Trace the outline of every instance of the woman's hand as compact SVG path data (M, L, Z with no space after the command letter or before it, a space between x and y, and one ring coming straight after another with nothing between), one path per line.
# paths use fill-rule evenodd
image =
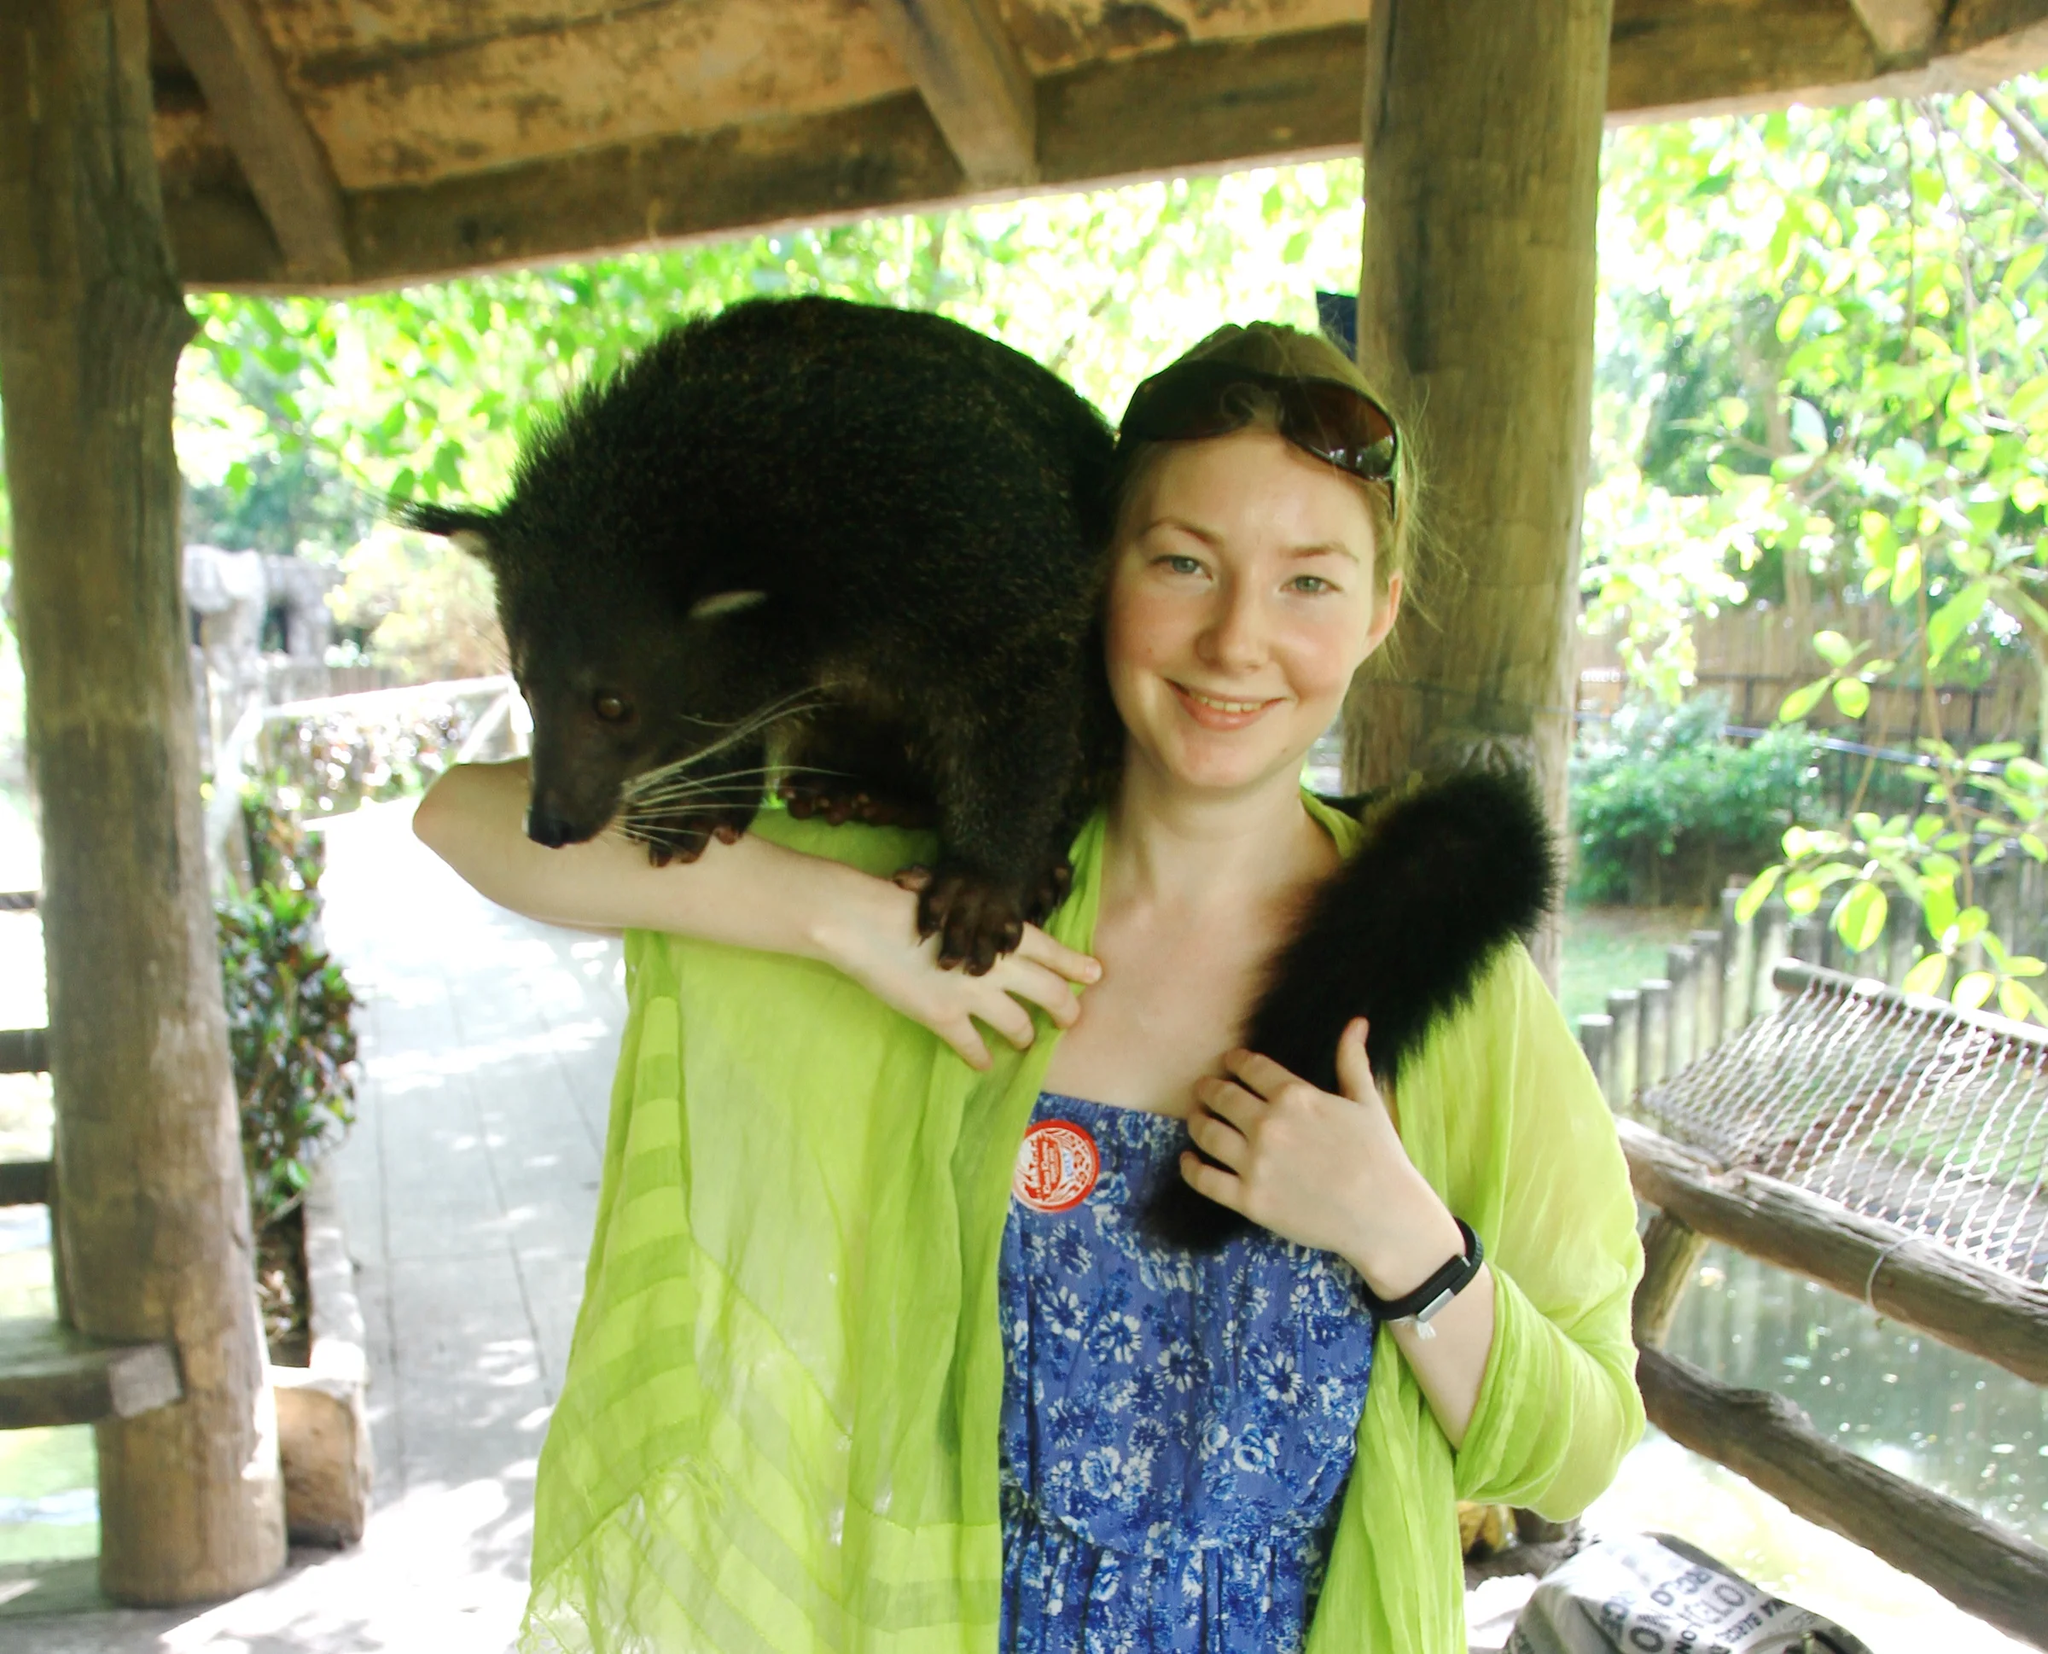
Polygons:
M977 1020L1022 1050L1036 1039L1029 1005L1041 1008L1062 1029L1072 1026L1081 1011L1074 988L1100 979L1099 962L1061 944L1037 926L1026 926L1021 943L980 977L937 965L939 938L918 936L916 879L867 879L860 899L837 902L815 922L816 952L888 1005L938 1034L971 1066L986 1071L992 1060Z
M1206 1078L1196 1084L1197 1109L1188 1122L1192 1139L1225 1169L1206 1165L1193 1152L1182 1155L1182 1174L1195 1189L1287 1239L1342 1255L1381 1299L1404 1298L1464 1247L1463 1237L1449 1211L1409 1160L1370 1072L1365 1046L1367 1023L1357 1018L1345 1029L1336 1057L1341 1094L1327 1094L1269 1059L1241 1049L1225 1054L1228 1079ZM1496 1324L1491 1269L1484 1265L1457 1297L1422 1330L1409 1320L1391 1323L1396 1340L1453 1449L1462 1445L1489 1361Z
M1238 1048L1222 1059L1228 1078L1204 1078L1194 1087L1197 1106L1188 1122L1191 1138L1221 1169L1188 1152L1182 1156L1182 1174L1194 1189L1290 1241L1342 1255L1382 1298L1405 1295L1463 1247L1462 1238L1451 1215L1409 1160L1371 1073L1365 1049L1367 1022L1355 1018L1340 1040L1336 1061L1341 1094L1322 1092L1267 1057Z

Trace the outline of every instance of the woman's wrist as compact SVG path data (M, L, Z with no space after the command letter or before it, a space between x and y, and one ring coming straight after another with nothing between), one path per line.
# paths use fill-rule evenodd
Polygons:
M806 919L795 952L859 978L859 966L872 956L877 936L895 937L907 921L914 925L914 897L893 882L845 865L821 860L816 863L818 886L804 908Z
M1376 1297L1396 1300L1412 1292L1452 1257L1462 1255L1465 1241L1453 1214L1419 1173L1409 1166L1398 1191L1375 1190L1370 1231L1344 1252L1346 1259Z

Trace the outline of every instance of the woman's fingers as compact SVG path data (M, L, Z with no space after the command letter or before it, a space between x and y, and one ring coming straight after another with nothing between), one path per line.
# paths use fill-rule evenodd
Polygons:
M1026 926L1022 942L1012 957L1022 959L1054 972L1068 982L1085 985L1100 980L1101 967L1098 961L1061 943L1037 926Z
M1365 1018L1359 1017L1349 1023L1340 1039L1336 1053L1335 1066L1341 1090L1346 1097L1355 1102L1365 1102L1376 1095L1366 1044L1369 1026Z
M1223 1067L1242 1082L1243 1086L1263 1099L1271 1101L1287 1086L1306 1083L1279 1063L1258 1053L1242 1049L1236 1049L1225 1053L1222 1062Z
M1263 1099L1231 1081L1206 1076L1195 1084L1194 1091L1199 1103L1211 1112L1240 1130L1250 1129L1266 1107Z
M1080 1003L1067 978L1044 966L1012 955L999 963L986 979L1000 986L1005 992L1044 1010L1057 1027L1064 1029L1072 1026L1080 1014Z
M1036 1029L1029 1012L1006 992L998 991L988 996L974 1008L973 1014L991 1027L1017 1049L1026 1049L1035 1041Z
M1192 1151L1184 1151L1180 1156L1179 1168L1184 1181L1198 1193L1232 1210L1238 1210L1242 1184L1235 1174L1207 1163Z
M970 1017L961 1017L957 1023L933 1024L934 1029L959 1056L973 1068L985 1072L991 1065L991 1059L985 1042Z
M1246 1137L1232 1124L1199 1106L1189 1116L1186 1123L1190 1139L1214 1160L1234 1169L1238 1167L1246 1146Z

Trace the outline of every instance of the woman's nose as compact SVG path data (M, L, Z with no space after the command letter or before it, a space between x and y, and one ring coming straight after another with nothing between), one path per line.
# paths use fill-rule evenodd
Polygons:
M1255 593L1242 584L1234 583L1218 592L1216 606L1200 640L1202 656L1208 664L1223 670L1244 670L1263 664L1267 646L1264 618Z

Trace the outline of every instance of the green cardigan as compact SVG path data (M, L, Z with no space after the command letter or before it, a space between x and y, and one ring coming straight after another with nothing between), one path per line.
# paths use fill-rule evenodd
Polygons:
M602 1192L568 1372L540 1460L526 1649L801 1654L986 1654L995 1647L1001 1573L997 1440L1003 1376L996 1273L1015 1153L1055 1041L1042 1019L1038 1042L977 1075L936 1038L828 967L765 953L637 931L625 940L630 1008L613 1094ZM1463 1654L1463 1591L1455 1501L1505 1501L1566 1517L1600 1493L1642 1428L1628 1310L1641 1263L1630 1185L1604 1100L1526 951L1514 945L1404 1068L1398 1095L1402 1139L1418 1169L1483 1239L1496 1279L1496 1340L1463 1448L1453 1452L1388 1332L1381 1336L1310 1654ZM802 823L770 811L755 830L784 843L883 873L928 854L930 841L902 832ZM1101 818L1075 841L1073 890L1048 927L1070 946L1089 947L1099 899ZM1308 806L1348 853L1362 830L1311 799Z

